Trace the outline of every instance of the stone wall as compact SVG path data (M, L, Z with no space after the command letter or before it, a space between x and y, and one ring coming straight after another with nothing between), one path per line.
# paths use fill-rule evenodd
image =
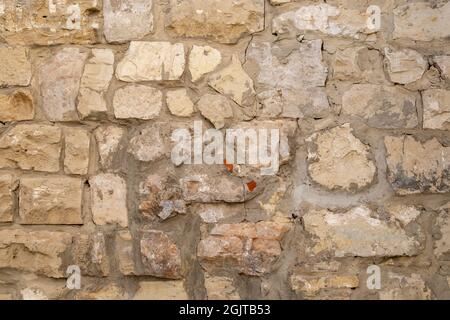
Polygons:
M280 0L66 0L0 0L0 299L447 299L450 295L450 4L448 0L330 0L326 1ZM171 133L178 128L192 129L194 120L202 121L204 128L277 128L281 130L280 169L276 175L262 175L255 166L228 164L174 164L171 160ZM367 285L372 264L381 270L381 286L375 289ZM74 265L81 271L81 289L72 289L67 284ZM377 7L381 10L380 28L374 28Z

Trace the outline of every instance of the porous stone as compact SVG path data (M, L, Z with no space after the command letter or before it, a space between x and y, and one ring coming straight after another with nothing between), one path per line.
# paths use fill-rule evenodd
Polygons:
M66 276L61 255L68 251L72 241L72 235L66 232L46 231L34 231L22 229L8 229L6 230L0 230L0 268L9 268L21 271L30 272L55 278L62 278Z
M164 157L167 153L167 147L164 142L160 129L158 125L151 125L144 128L135 134L131 139L128 148L128 153L132 154L135 159L139 161L147 162L154 161L158 160Z
M287 221L263 221L256 223L218 224L199 243L197 249L197 255L203 268L209 271L223 269L230 270L248 275L258 276L269 273L273 270L274 265L279 258L282 252L280 242L283 238L285 233L291 228Z
M423 56L416 51L408 49L395 50L391 48L385 48L385 62L387 71L391 81L395 83L403 84L407 84L419 80L428 68L428 63L423 57Z
M431 89L422 92L423 108L423 127L426 128L431 129L450 130L450 90L436 89Z
M113 75L114 55L113 51L108 49L92 49L92 56L85 65L84 71L81 79L80 90L78 98L78 104L77 108L79 113L83 119L88 118L94 118L107 112L107 107L104 95L108 88Z
M194 110L194 105L188 94L186 89L180 88L182 89L171 90L166 93L166 103L171 113L176 116L183 117L189 117L193 114Z
M89 181L91 189L91 201L93 220L96 225L116 224L122 227L128 227L127 194L126 181L118 175L107 173L94 176Z
M89 53L81 51L79 48L71 47L66 47L60 50L47 61L39 68L39 81L40 91L42 98L42 107L49 121L74 121L78 120L78 116L76 108L76 101L79 91L81 78L85 62Z
M104 126L97 128L94 132L95 137L100 158L100 162L103 168L110 168L118 151L120 146L120 142L125 132L123 128L116 126L111 125L109 126Z
M32 75L31 64L29 57L29 52L27 48L21 47L12 47L2 46L0 49L0 61L2 61L0 76L0 87L17 86L28 86L30 83ZM1 33L1 26L0 28L0 35ZM0 19L1 22L1 16Z
M229 65L216 73L211 75L208 82L211 87L233 100L241 106L252 106L255 102L255 93L253 80L248 75L243 68L239 59L236 55L233 55Z
M132 300L188 300L188 295L185 289L182 281L144 281L139 283L139 288L135 294Z
M329 110L329 104L324 88L328 70L322 59L322 40L313 40L300 43L281 42L273 44L267 42L259 43L252 42L247 52L247 61L254 61L258 67L259 73L257 80L257 87L258 97L264 107L262 115L272 117L276 116L298 118L324 116Z
M373 211L366 207L356 207L345 212L340 213L332 212L326 209L309 209L302 218L305 227L305 231L313 236L313 245L308 248L308 254L313 255L329 252L336 257L344 257L348 256L362 257L413 256L419 254L423 248L424 236L420 229L413 234L408 234L406 230L401 227L393 221L387 221L382 218L377 216Z
M12 174L0 174L0 223L7 222L13 222L13 210L14 206L13 189L13 182L14 180Z
M384 139L387 153L388 179L395 192L400 195L419 193L444 193L450 191L450 147L445 147L435 138L422 142L417 140L411 136L403 136L397 137L393 136L389 136Z
M169 10L166 19L166 29L170 31L177 36L182 37L194 37L211 39L223 43L235 43L242 37L264 30L264 0L239 0L230 2L217 0L208 1L202 0L170 0L168 8Z
M113 101L114 112L116 119L126 119L133 118L146 120L153 119L159 116L162 106L162 94L160 90L150 87L142 85L131 85L118 89L115 93Z
M231 278L217 276L213 276L205 275L205 285L207 297L208 300L239 300L241 299L238 291L235 287Z
M199 215L204 223L217 223L234 219L238 219L243 215L245 211L244 204L236 204L232 205L226 204L201 204L192 209L195 213Z
M447 80L450 80L450 55L446 55L448 56L436 56L432 58L432 60L434 64L438 69L441 75L441 77Z
M101 19L101 1L79 0L51 1L37 0L35 1L21 1L23 2L9 1L2 1L0 20L0 37L9 44L30 45L36 45L79 44L93 44L98 42L98 30Z
M106 242L104 234L100 232L97 232L92 234L81 234L75 237L72 252L72 258L75 265L79 266L83 275L96 276L108 276L110 268L106 247Z
M55 172L59 171L59 162L61 150L61 129L55 126L42 124L20 124L15 126L10 130L4 133L0 137L0 168L19 168L25 170L32 170L50 172Z
M184 200L190 202L198 202L202 203L217 202L223 201L232 203L237 202L244 202L245 198L245 190L243 182L239 178L228 176L216 176L216 177L205 175L197 175L185 177L180 180L180 184L182 189Z
M342 113L346 115L359 117L365 120L369 126L377 128L384 128L388 129L399 128L413 128L417 127L419 123L418 119L417 102L420 98L417 94L407 90L399 86L387 86L371 84L356 84L344 93L342 100Z
M370 34L377 31L369 28L367 21L369 17L366 13L358 10L340 8L324 3L322 4L303 6L293 11L289 11L276 16L272 21L272 33L279 35L291 32L317 31L329 35L334 36L349 37L359 39L364 34Z
M62 131L64 131L65 141L65 149L64 168L66 173L70 174L74 174L83 175L88 173L89 162L90 146L90 135L85 129L72 127L67 127Z
M92 285L80 292L75 294L75 299L80 300L123 300L130 299L124 288L117 283L109 283L105 285L95 286Z
M116 70L116 77L120 80L127 82L154 81L169 80L179 80L184 72L185 66L185 53L183 44L180 43L172 44L168 42L146 42L132 41L124 58L118 64Z
M193 45L189 57L189 70L191 74L191 78L193 82L200 80L204 75L209 73L213 71L220 65L222 61L222 57L221 52L209 46L201 46Z
M103 3L104 27L104 34L107 41L114 43L120 43L132 40L138 40L142 38L153 31L153 24L154 20L153 15L153 0L104 0Z
M224 127L233 117L233 110L229 100L225 97L221 95L215 94L204 94L197 103L197 107L201 114L213 124L216 129L220 129Z
M83 183L82 179L63 176L52 176L48 177L21 177L20 182L19 207L20 224L83 224L81 207L82 205L82 193Z
M399 39L403 38L418 41L430 41L434 40L445 39L450 36L450 21L448 17L450 13L450 2L435 8L430 2L416 2L399 6L393 10L394 16L394 22L393 39Z
M28 90L17 90L9 94L0 94L0 121L3 122L19 121L28 120L33 120L35 112L34 107L33 98Z
M314 134L307 139L309 144L308 151L308 157L309 163L308 170L309 174L313 181L329 189L358 190L371 184L375 176L376 171L376 167L373 161L368 158L370 154L369 147L363 143L353 135L352 129L348 123L347 124Z
M182 278L182 268L180 251L176 244L170 239L168 235L161 231L155 230L147 230L143 232L140 242L140 249L142 257L142 260L146 274L158 277L170 279L178 279Z

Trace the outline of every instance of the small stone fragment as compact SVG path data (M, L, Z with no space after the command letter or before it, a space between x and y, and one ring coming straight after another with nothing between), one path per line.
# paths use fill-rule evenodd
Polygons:
M226 97L216 94L205 94L197 103L197 107L201 114L213 124L216 129L220 129L224 127L233 117L233 110L229 101Z
M114 126L103 126L96 129L94 133L97 143L98 150L100 158L100 162L103 168L110 168L119 149L119 145L122 138L124 134L124 129L120 127Z
M13 208L14 204L13 193L13 176L9 174L0 174L0 223L9 222L13 222Z
M172 90L167 92L166 97L166 102L171 114L181 117L189 117L193 114L194 110L194 105L188 94L186 89L178 89Z
M450 90L436 89L430 89L422 92L423 106L423 127L429 129L450 130Z
M65 172L69 174L74 174L83 175L88 173L89 162L90 144L90 138L89 134L85 129L72 127L64 128L65 142L65 153L64 164Z
M193 45L189 57L189 70L191 74L191 78L194 83L203 77L202 76L209 73L213 71L220 65L222 61L222 57L221 52L209 46L201 46Z
M392 82L402 84L406 84L411 83L420 79L428 67L427 61L416 51L409 49L404 49L396 51L390 48L385 48L385 62L387 71Z
M31 64L29 57L29 53L27 48L21 47L10 47L2 46L0 49L0 59L1 63L0 82L0 87L19 86L28 86L30 83L32 75Z
M183 281L147 281L139 283L139 288L134 296L133 300L188 300L188 296L183 284Z
M0 121L3 122L31 120L34 118L35 113L33 99L29 91L25 90L17 90L10 94L0 94Z

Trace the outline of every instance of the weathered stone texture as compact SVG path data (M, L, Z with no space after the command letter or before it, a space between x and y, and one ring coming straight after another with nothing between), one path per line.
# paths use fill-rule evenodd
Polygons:
M377 217L368 207L357 207L343 213L337 213L324 209L310 209L302 218L305 227L305 231L312 235L314 244L310 249L309 254L314 255L328 251L337 257L354 256L363 257L386 256L408 256L417 255L423 248L424 235L421 233L410 235L402 228L396 225L394 221L384 221L381 217Z
M29 52L26 48L22 47L0 47L0 60L2 64L1 68L0 77L0 87L13 86L27 86L30 84L32 73L31 67L31 63L29 57Z
M397 128L415 128L419 125L417 106L419 98L418 94L413 93L398 86L385 86L369 84L356 84L344 93L342 100L342 113L346 115L359 117L367 121L368 125L377 128L384 128L388 129Z
M89 180L91 191L91 197L92 211L94 223L98 225L117 224L122 227L128 227L127 193L126 182L119 175L109 174L100 174L93 177Z
M81 179L62 176L60 177L53 176L51 177L24 177L20 179L19 211L22 224L83 224L81 209L83 181Z
M67 47L60 50L39 68L39 77L40 91L42 98L42 107L49 121L71 121L78 120L78 116L76 108L76 100L79 91L81 78L83 71L85 61L89 55L85 52L82 52L79 48L71 47Z
M222 57L221 52L209 46L200 46L194 45L190 51L189 60L189 70L191 74L191 78L194 83L203 77L202 76L211 72L215 70L219 66L222 61Z
M118 89L115 93L113 101L114 111L115 117L118 119L127 119L132 118L148 120L158 116L162 107L162 95L161 91L151 87L140 85L131 85Z
M118 64L116 70L116 77L120 80L127 82L152 81L163 80L179 80L183 74L185 67L185 57L184 46L180 43L172 44L168 42L144 42L132 41L124 58Z
M7 230L0 230L0 268L10 268L28 272L33 272L55 278L61 278L65 276L65 270L63 270L63 263L61 255L67 251L72 241L72 236L68 233L64 232L40 231L33 231L22 229L9 229Z
M10 94L0 94L0 121L3 122L31 120L34 118L35 111L33 99L29 91L23 90L17 90Z
M226 1L214 0L210 1L200 0L169 0L169 11L166 20L166 30L173 32L176 36L183 37L191 37L212 39L224 43L235 43L243 36L264 30L264 0L248 0Z
M13 176L9 174L0 174L0 223L7 222L12 222L13 218L14 199L13 198Z
M328 70L322 59L322 40L313 40L295 44L285 43L276 44L266 43L251 43L247 55L249 61L255 61L259 69L257 90L259 99L264 107L262 115L271 117L275 116L296 118L324 116L329 110L329 105L324 88ZM285 51L290 53L281 55Z
M61 129L55 126L43 124L19 124L14 127L0 136L0 168L18 168L26 170L32 170L50 172L55 172L59 171L59 165L61 149Z
M385 60L387 71L389 75L391 81L395 83L406 84L419 80L427 69L428 65L427 61L417 52L413 50L409 49L404 49L396 51L390 48L385 48Z
M370 148L353 135L350 125L346 124L345 125L312 135L308 140L310 143L308 155L309 163L308 171L313 181L329 189L343 189L347 190L358 189L368 186L373 180L375 176L376 167L373 161L368 158L370 152Z
M132 299L136 300L188 300L188 296L183 284L183 281L147 281L145 282L139 282L139 288Z
M430 41L448 38L450 35L450 23L448 16L450 13L450 3L446 3L439 7L432 7L431 3L427 2L417 2L399 6L393 11L394 15L394 25L393 38L395 39L404 38L419 41Z
M387 136L385 140L387 154L388 180L396 192L401 195L419 193L444 193L450 191L450 147L443 146L436 138L422 142L417 140L411 136L403 136L399 137Z
M450 130L450 90L435 89L431 89L422 92L423 106L424 110L423 114L423 124L424 128L446 130Z
M153 31L153 0L121 0L117 1L113 0L103 0L104 26L104 33L107 41L120 43L132 40L139 40L149 33Z
M74 128L68 127L64 128L65 144L65 153L64 164L65 172L69 174L74 174L83 175L88 173L89 160L90 152L90 136L88 132L84 129L80 128Z

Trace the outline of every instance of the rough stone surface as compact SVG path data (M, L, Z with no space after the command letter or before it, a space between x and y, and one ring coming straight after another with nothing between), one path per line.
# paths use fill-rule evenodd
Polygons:
M308 138L310 145L308 154L309 164L308 171L313 181L329 189L342 189L349 190L362 188L370 184L373 180L375 175L376 169L374 162L369 159L369 147L363 143L353 135L352 130L348 124L315 134ZM351 175L347 174L351 171Z
M89 55L85 52L81 52L79 48L71 47L67 47L60 50L45 63L39 70L39 78L40 90L42 98L42 107L49 121L71 121L78 120L78 115L76 109L76 100L80 86L80 82L83 71L85 61Z
M139 288L135 294L133 299L136 300L188 300L188 296L184 288L183 281L148 281L139 283Z
M245 191L244 186L240 179L232 178L234 177L221 176L213 177L205 175L197 175L183 178L180 182L183 193L184 200L194 202L208 203L209 202L218 202L222 201L231 203L244 201Z
M160 128L156 125L151 125L146 127L139 131L136 135L131 138L128 149L128 152L133 155L136 160L146 162L155 161L161 159L167 152L167 146L164 145L163 139Z
M209 46L201 46L193 45L189 57L189 70L191 74L191 78L193 82L195 82L201 79L203 75L207 74L213 71L220 65L222 61L222 57L221 52Z
M0 75L0 87L13 86L28 86L30 83L32 75L31 65L29 57L29 53L27 49L23 47L8 47L0 47L0 61L2 61L2 65Z
M227 277L223 277L205 276L205 286L207 293L207 300L240 300L239 293L233 284L233 280Z
M129 85L116 91L113 102L115 118L120 119L126 119L133 118L146 120L153 119L158 116L162 107L162 93L157 89L151 87L140 85Z
M100 174L90 179L92 212L94 223L98 225L117 224L122 227L128 227L127 192L126 183L120 176L106 173L108 174Z
M176 244L170 239L168 235L161 231L153 230L144 231L144 232L140 242L140 249L146 274L158 277L172 279L180 279L182 276L181 256L180 251Z
M108 49L94 49L92 52L92 56L88 61L84 69L83 75L81 79L80 90L78 98L78 104L77 109L82 118L94 118L101 114L106 113L107 107L104 95L108 88L113 75L114 53Z
M447 80L450 80L450 55L446 55L448 56L437 56L433 57L433 62L437 67L439 70L442 77Z
M357 207L343 213L338 213L332 212L326 209L310 209L302 218L306 231L315 237L314 244L311 248L309 254L314 255L324 252L330 252L337 257L355 256L362 257L387 256L406 256L417 255L422 248L424 239L421 234L410 235L403 229L391 221L385 221L380 217L375 216L369 208L365 207Z
M72 256L74 261L80 268L83 275L98 276L108 276L110 268L108 257L106 250L106 243L104 234L100 232L89 235L82 234L74 238L74 244L72 250Z
M424 110L423 115L423 124L424 128L446 130L450 130L450 90L434 89L430 89L422 92L423 106Z
M169 0L169 11L166 20L166 28L177 36L182 37L191 37L212 39L224 43L236 43L241 37L264 30L264 0L240 0L229 2L225 2L217 0L208 1L202 0Z
M262 115L271 117L276 116L298 118L309 117L319 117L328 112L329 105L324 88L328 70L322 59L322 40L313 40L294 44L288 43L272 44L267 42L259 43L251 43L247 55L248 61L255 61L259 70L257 81L258 97L264 107ZM281 55L285 50L290 53Z
M318 5L303 6L296 10L286 12L275 17L272 21L272 33L279 34L295 31L303 32L308 31L317 31L332 36L337 36L350 37L358 39L364 34L369 34L374 32L368 28L367 20L368 16L358 10L345 9L336 7L328 4L316 4Z
M342 100L342 113L346 115L359 117L365 120L370 127L391 129L396 128L413 128L417 127L419 123L418 119L417 102L420 99L418 95L398 86L385 86L370 84L356 84L344 93Z
M120 127L114 126L103 126L96 129L94 133L96 140L101 164L103 168L109 168L113 165L114 158L119 149L119 145L122 138L124 134L124 130Z
M0 168L19 168L25 170L31 170L51 172L55 172L59 171L59 162L61 150L61 130L55 126L42 124L19 124L14 127L0 136Z
M442 208L439 212L439 214L435 222L434 227L439 233L435 236L434 247L434 254L438 259L447 261L450 260L450 212L449 208L450 206L450 202L446 208Z
M213 88L219 92L227 96L241 106L250 106L254 104L255 100L255 93L253 81L244 70L239 59L236 55L233 55L231 62L228 66L216 73L210 76L208 84Z
M450 13L450 3L446 3L439 7L432 7L431 3L427 2L418 2L416 3L411 3L395 8L393 12L394 14L394 25L393 38L395 39L404 38L419 41L428 41L440 39L444 39L450 36L450 22L447 17Z
M14 205L13 192L13 176L9 174L0 174L0 223L7 222L13 222L13 209Z
M390 48L385 48L385 58L386 68L389 75L391 81L395 83L406 84L419 80L427 69L428 65L427 61L416 51L409 49L404 49L396 51Z
M264 221L257 223L221 224L214 226L208 235L202 239L198 245L197 252L201 264L205 269L210 270L226 268L232 268L237 271L249 275L262 275L271 272L275 263L279 258L282 252L280 242L283 238L284 234L289 230L289 223L283 221L279 222Z
M193 114L194 110L194 105L191 99L188 94L186 89L178 89L174 90L166 92L166 103L171 113L176 116L183 117L189 117Z
M5 1L1 2L0 29L0 38L4 39L7 43L23 45L35 45L78 44L85 44L96 43L98 39L98 31L100 19L101 1L83 0L49 1L37 0L21 2Z
M118 64L116 70L116 77L120 80L127 82L154 81L161 80L177 80L181 78L185 68L185 57L184 46L180 43L172 44L168 42L142 42L132 41L124 58Z
M35 111L34 106L33 99L29 91L23 90L17 90L10 94L0 94L0 121L3 122L31 120L34 118Z
M133 240L131 233L127 230L122 230L117 233L116 240L116 247L118 259L119 271L124 275L136 275L137 273L134 261L133 246L132 240Z
M410 275L405 275L392 272L388 272L388 274L383 283L382 281L382 289L379 293L380 300L432 300L432 292L420 275L414 273Z
M24 177L20 179L19 209L20 217L21 224L83 224L81 207L82 205L82 194L83 182L81 179L62 176L53 176L44 178L28 177Z
M39 231L33 231L21 229L9 229L5 230L0 230L0 269L5 268L10 268L28 272L32 272L54 278L62 278L66 275L63 269L63 263L60 255L67 251L72 241L72 237L69 233L63 232Z
M197 107L201 114L213 124L216 129L220 129L224 127L226 123L230 121L233 116L233 110L229 101L227 98L221 95L206 94L197 102Z
M105 37L108 42L119 43L128 41L141 39L148 34L153 31L153 0L103 0L104 26L104 33Z
M292 289L305 295L305 297L313 297L322 290L339 289L353 289L359 287L359 280L357 276L351 275L325 275L321 277L315 276L307 276L299 274L294 274L290 279Z
M68 128L64 128L65 144L65 149L64 168L66 173L70 174L74 174L83 175L88 173L89 160L90 148L90 135L85 129L66 127Z
M425 193L444 193L450 191L450 147L445 147L435 138L426 141L422 143L411 136L401 136L399 137L389 136L385 138L385 143L387 154L388 179L397 194L405 195L403 194Z

